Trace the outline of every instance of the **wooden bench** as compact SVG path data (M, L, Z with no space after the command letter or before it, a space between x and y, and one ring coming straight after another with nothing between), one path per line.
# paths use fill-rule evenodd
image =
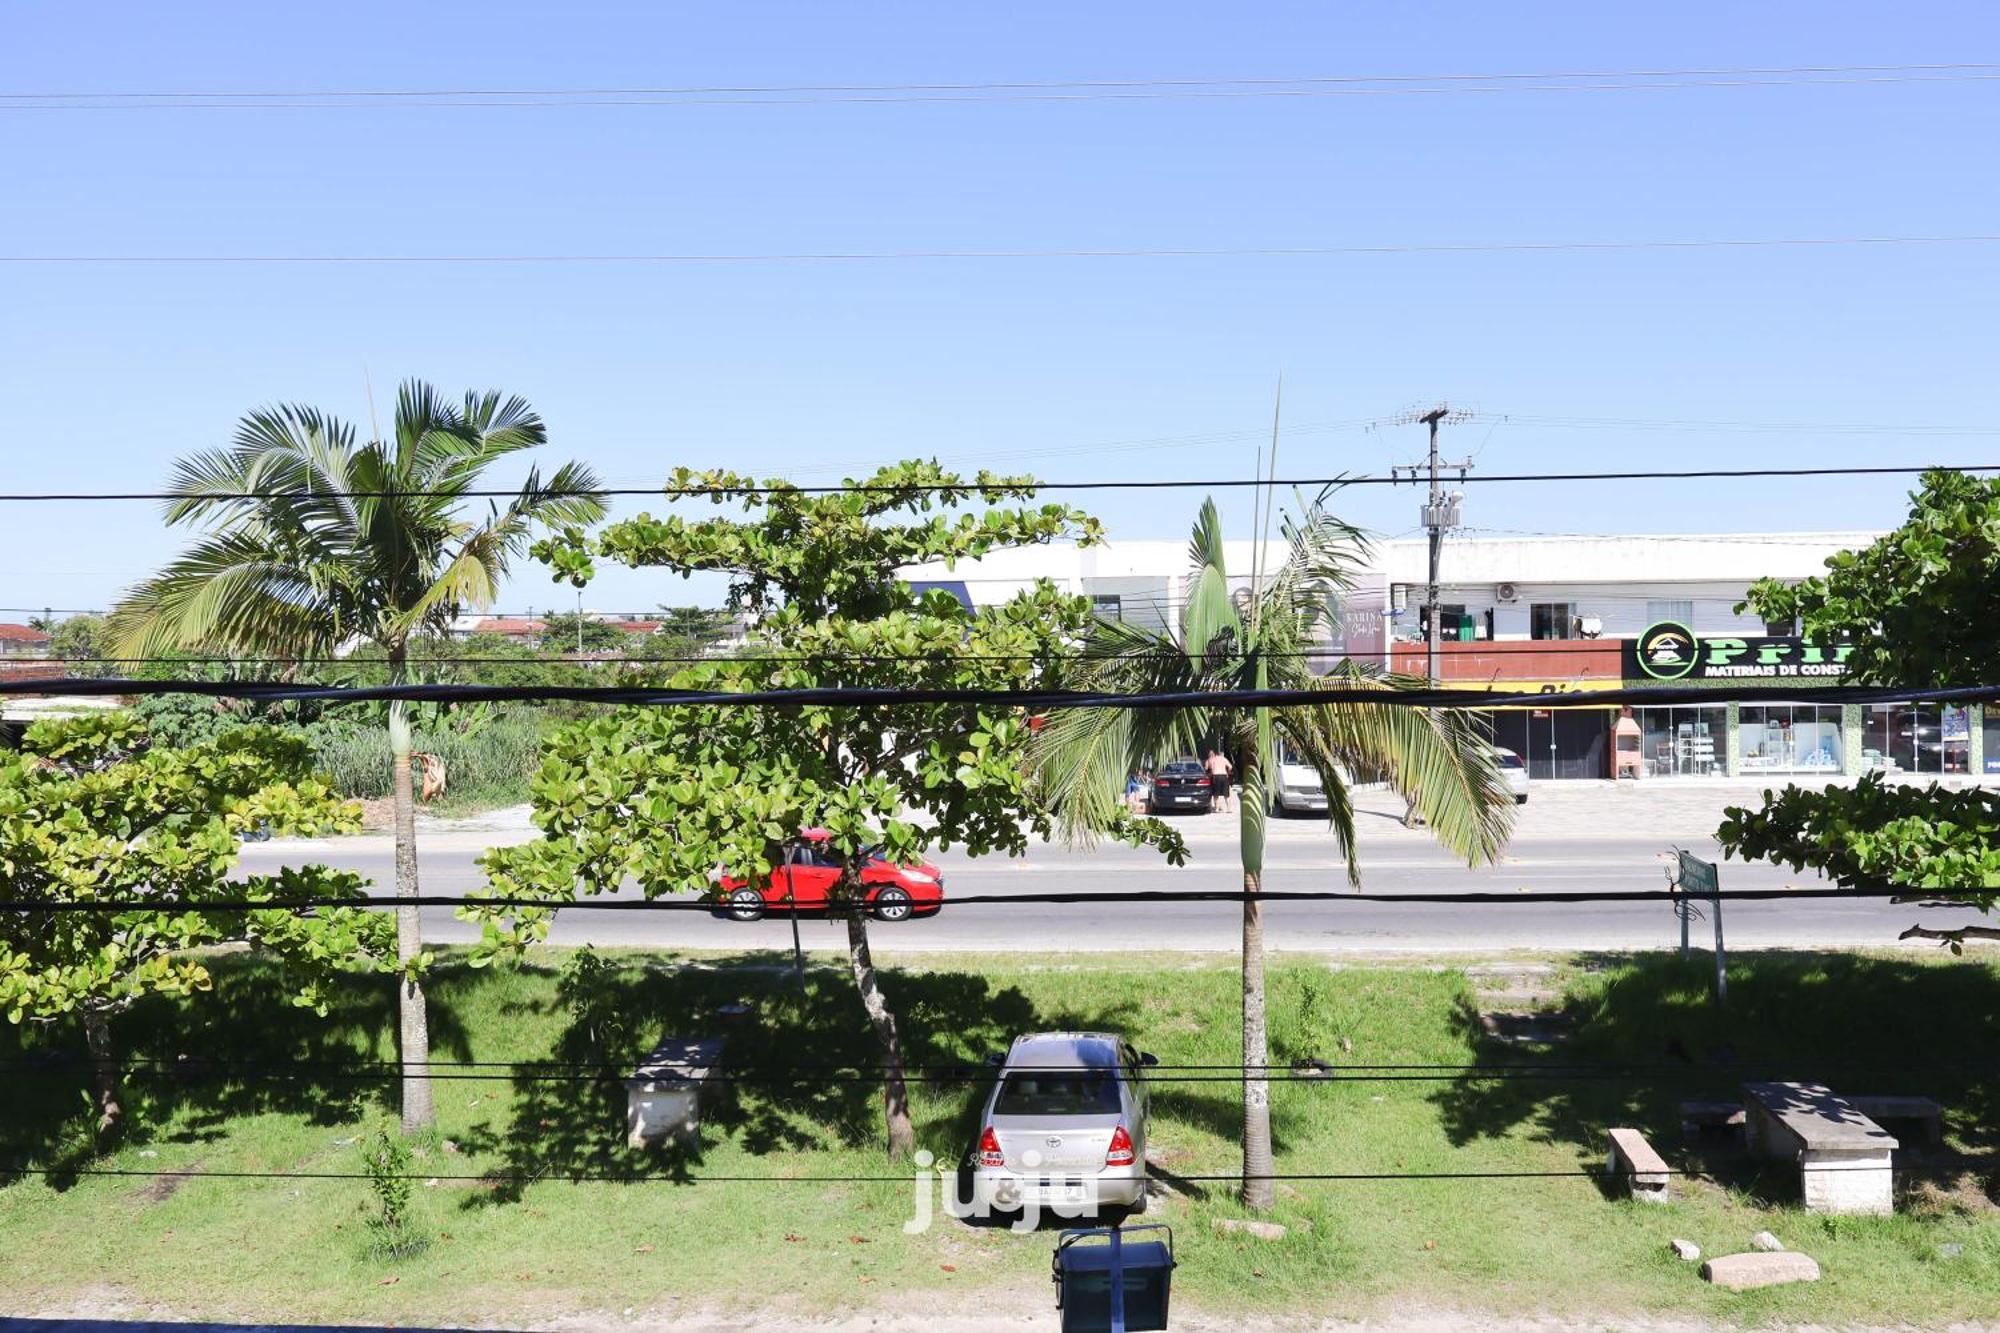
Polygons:
M1880 1124L1890 1122L1913 1125L1925 1143L1934 1146L1942 1144L1942 1106L1933 1099L1917 1096L1883 1095L1850 1095L1845 1099L1863 1114Z
M1807 1211L1842 1214L1890 1214L1893 1210L1893 1156L1899 1143L1851 1102L1822 1085L1787 1082L1744 1083L1750 1148L1755 1152L1800 1164L1803 1203Z
M1624 1181L1632 1199L1657 1203L1668 1202L1671 1169L1637 1129L1613 1128L1608 1131L1609 1143L1607 1169L1611 1175Z

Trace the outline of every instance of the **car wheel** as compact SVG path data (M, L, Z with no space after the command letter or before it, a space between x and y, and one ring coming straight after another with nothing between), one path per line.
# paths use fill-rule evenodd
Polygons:
M880 920L890 923L905 920L912 916L913 906L909 894L901 888L889 887L877 894L872 905L873 914Z
M1525 794L1520 794L1515 797L1515 803L1518 805L1523 805L1527 803L1529 797Z
M744 887L732 891L729 896L727 912L731 919L741 922L752 922L760 919L765 915L766 907L762 894L754 888Z

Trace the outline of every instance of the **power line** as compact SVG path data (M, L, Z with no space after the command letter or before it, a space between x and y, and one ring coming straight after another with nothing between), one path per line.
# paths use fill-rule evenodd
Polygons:
M995 477L982 482L972 478L953 484L844 482L839 484L805 485L756 483L618 488L600 488L591 493L602 496L644 496L665 498L852 494L925 495L960 492L972 495L990 491L1076 491L1263 488L1282 487L1310 488L1410 484L1396 475L1335 475L1263 479L1232 477L1177 479L1138 478L1065 481ZM1917 475L1937 469L1970 473L2000 472L2000 464L1926 464L1475 474L1462 479L1469 484ZM413 488L399 491L335 490L18 492L0 493L0 502L178 501L223 503L232 501L296 499L511 498L519 492L505 489L432 490Z
M1718 895L1667 888L1656 890L1593 890L1379 893L1333 890L1154 890L1110 891L1088 890L952 896L940 908L1001 906L1110 904L1131 905L1256 901L1266 903L1315 902L1522 907L1597 903L1672 904L1707 901ZM545 899L499 896L429 894L391 897L317 897L282 899L224 898L202 901L119 898L89 899L0 899L0 911L31 915L154 912L174 914L300 910L332 908L376 909L461 907L632 912L727 912L727 900L703 896L628 899L606 898ZM1945 899L1946 894L1996 894L1995 887L1866 886L1850 888L1795 888L1731 890L1720 895L1726 902L1837 899L1905 899L1938 909L1974 906ZM802 912L869 910L865 901L854 899L800 907Z
M1089 103L1187 101L1310 100L1479 94L1584 93L1976 83L1994 81L2000 75L1966 73L1780 78L1689 79L1592 83L1527 83L1397 87L1206 89L1171 89L1034 93L678 97L558 95L531 97L412 95L369 102L313 100L309 95L278 94L268 101L222 100L222 95L161 96L151 101L104 101L83 94L72 100L0 104L0 112L187 110L267 110L550 109L716 107L782 107L840 105L994 105L1020 103Z
M1650 705L1701 702L1794 702L1801 685L1627 686L1607 690L1506 692L1477 689L1422 689L1329 687L1096 693L1065 689L1018 689L824 686L751 690L683 690L648 686L419 684L364 686L328 686L266 681L218 681L75 677L0 679L0 694L61 696L181 694L278 702L569 702L662 707L846 707L957 706L1049 710L1067 708L1180 708L1311 707L1336 704L1470 710L1505 707ZM1934 687L1827 684L1806 686L1819 701L1863 703L1978 702L2000 697L2000 685Z
M572 265L808 263L993 260L1199 258L1302 258L1471 254L1610 253L1986 244L2000 241L1997 233L1955 233L1589 241L1400 243L1313 246L1165 247L1088 247L818 251L644 253L383 254L0 254L0 265L167 265L190 266L239 265Z
M680 86L237 90L67 91L0 94L4 109L145 109L149 107L327 108L376 105L484 107L735 105L816 105L835 103L1061 101L1176 98L1323 97L1529 91L1588 91L1985 81L1996 77L1992 63L1951 63L1424 74L847 84L684 85Z
M386 1174L367 1171L238 1170L217 1168L133 1168L0 1165L0 1176L214 1179L219 1180L396 1180L496 1185L526 1185L546 1183L637 1184L659 1183L692 1186L715 1184L802 1185L851 1184L895 1184L908 1189L915 1172L900 1174L687 1174L680 1172L611 1172L546 1163L531 1172L431 1173ZM1372 1183L1481 1180L1618 1179L1624 1174L1601 1166L1570 1169L1400 1172L1301 1172L1173 1174L1174 1181L1234 1184L1249 1180L1307 1183ZM1907 1178L1954 1177L1968 1168L1965 1164L1897 1165L1896 1173ZM1708 1176L1712 1173L1698 1168L1670 1168L1660 1173L1680 1177Z

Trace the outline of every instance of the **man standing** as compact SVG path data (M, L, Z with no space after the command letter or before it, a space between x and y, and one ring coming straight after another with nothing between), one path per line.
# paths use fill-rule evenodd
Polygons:
M1213 798L1210 809L1228 813L1232 810L1230 785L1233 766L1227 756L1219 748L1210 752L1204 762L1204 768L1210 778Z

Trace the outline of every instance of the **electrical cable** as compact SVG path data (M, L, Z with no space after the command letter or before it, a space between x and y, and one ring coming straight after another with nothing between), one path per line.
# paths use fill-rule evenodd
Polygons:
M675 1184L690 1186L708 1184L896 1184L905 1187L927 1174L919 1171L897 1175L796 1174L792 1175L722 1174L689 1175L678 1172L608 1172L547 1164L532 1172L436 1173L381 1173L369 1171L296 1171L164 1168L53 1167L18 1164L0 1166L0 1180L11 1174L56 1177L165 1178L235 1180L405 1180L415 1182L447 1182L496 1186L546 1183ZM1174 1174L1173 1180L1200 1183L1241 1183L1247 1180L1286 1182L1406 1182L1458 1180L1617 1179L1623 1174L1603 1166L1570 1169L1400 1172L1301 1172ZM1907 1178L1954 1177L1977 1168L1973 1163L1896 1166L1896 1173ZM1669 1168L1661 1173L1685 1178L1711 1175L1702 1169ZM1820 1167L1822 1171L1869 1168Z
M1361 485L1414 485L1409 478L1392 475L1340 474L1319 477L1176 479L1137 478L1073 481L996 477L953 484L844 482L840 484L808 485L748 483L596 489L589 493L600 496L648 496L666 498L796 495L869 494L924 496L951 493L977 494L990 491L1075 491L1266 488L1336 488ZM1461 479L1465 484L1480 484L1915 475L1936 470L1976 473L2000 472L2000 464L1930 464L1922 464L1575 472L1471 474ZM433 490L414 488L399 491L349 490L14 492L0 493L0 503L137 501L225 503L250 500L327 499L510 498L519 492L506 489Z
M546 87L257 90L43 91L0 93L0 101L82 100L152 100L172 98L247 100L301 97L363 100L430 97L687 96L1014 92L1172 88L1515 82L1597 79L1639 79L1781 77L1863 74L1955 74L2000 71L2000 64L1985 62L1909 62L1905 63L1543 71L1453 72L1429 74L1175 77L1165 78L842 84L779 84L601 87Z
M1718 895L1669 889L1596 891L1587 890L1382 893L1315 890L1087 890L953 896L939 904L940 910L991 906L1231 902L1289 903L1302 902L1381 903L1453 906L1542 906L1590 903L1695 903L1716 899ZM501 896L419 894L391 897L219 898L199 901L119 898L81 899L0 899L0 911L31 914L144 912L163 913L247 912L345 908L374 909L461 907L639 912L660 911L727 913L727 902L709 897L544 899ZM1728 890L1718 896L1722 902L1881 898L1923 900L1931 908L1972 907L1970 903L1931 900L1954 894L1997 895L2000 887L1884 886ZM867 904L838 901L822 904L809 900L799 905L801 913L830 912Z
M673 689L648 686L417 684L366 686L328 686L267 681L218 681L80 677L19 677L0 679L0 696L186 695L271 702L351 703L396 700L427 703L562 702L655 707L957 707L1021 709L1041 712L1069 708L1277 708L1356 704L1369 706L1478 711L1496 708L1608 707L1741 702L1796 703L1802 685L1737 684L1738 677L1714 686L1639 686L1594 690L1524 691L1452 688L1278 688L1095 693L1070 689L827 686L734 691ZM1929 687L1823 684L1804 686L1821 703L1969 703L2000 698L2000 685Z

